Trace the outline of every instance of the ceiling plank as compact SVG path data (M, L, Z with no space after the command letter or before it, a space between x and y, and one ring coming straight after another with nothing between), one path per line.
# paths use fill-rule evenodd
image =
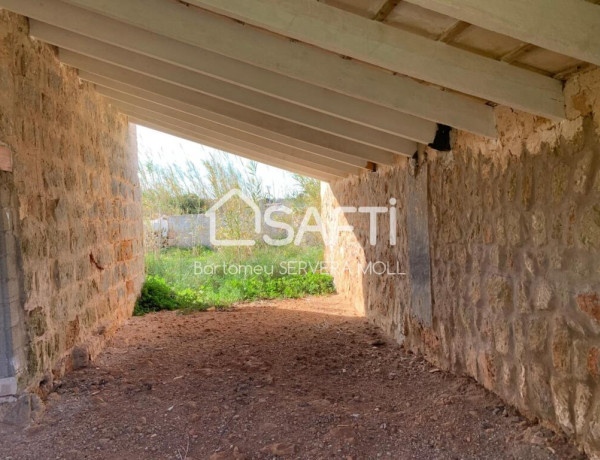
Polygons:
M318 146L360 159L390 165L395 163L395 154L384 150L371 147L328 134L255 111L197 92L168 83L154 78L66 50L60 50L60 60L70 66L117 80L125 80L139 85L143 81L146 88L164 88L168 85L172 87L180 99L194 101L194 105L209 108L210 111L297 139L305 143ZM407 140L398 145L398 152L407 155L416 150L416 143ZM156 93L161 94L161 90L157 89Z
M124 10L117 16L123 23L55 0L0 0L0 6L20 14L108 43L228 81L259 91L394 134L400 134L398 127L407 126L412 121L400 118L401 112L488 137L497 137L493 109L468 97L421 84L409 78L389 74L378 69L341 59L337 56L300 43L293 43L209 14L194 14L192 29L208 29L223 38L216 45L209 32L203 40L205 47L194 46L159 35L163 29L161 16L183 21L190 13L181 5L161 1L159 15L152 15L152 21L136 21L137 11ZM234 50L240 45L239 56L242 60L228 59L210 50L221 49L222 41ZM129 1L119 3L126 7L132 5ZM124 23L135 23L138 27L131 27ZM248 55L247 46L254 50ZM257 56L256 50L264 51Z
M385 21L389 15L395 8L399 4L401 0L386 0L377 12L373 17L373 20L381 22Z
M228 16L252 25L393 71L458 91L556 120L564 119L565 113L562 85L559 81L464 50L346 12L332 6L309 0L188 0L187 2L210 11ZM69 0L69 2L84 5L114 15L116 0ZM180 30L170 32L191 43L202 40L202 36L206 31L191 30L179 23ZM153 3L146 10L145 17L150 16L156 0L149 0ZM196 15L188 14L188 20L194 22ZM172 23L163 27L176 28ZM495 2L504 8L504 2ZM141 0L129 0L128 4Z
M30 33L35 37L62 48L107 62L197 91L270 115L351 140L396 153L399 146L405 145L405 138L397 136L297 105L220 80L145 56L40 22L32 20L30 24ZM410 133L415 136L410 140L427 144L433 141L437 127L433 122L422 121L428 128Z
M515 61L522 56L526 54L536 48L535 45L528 43L523 43L521 44L500 57L500 60L507 63L511 63Z
M467 23L463 21L457 21L450 27L443 32L436 40L446 43L450 43L463 32L470 27L471 24Z
M513 37L531 44L594 64L600 65L600 7L582 0L569 1L527 0L405 0L411 3L479 26L492 31Z

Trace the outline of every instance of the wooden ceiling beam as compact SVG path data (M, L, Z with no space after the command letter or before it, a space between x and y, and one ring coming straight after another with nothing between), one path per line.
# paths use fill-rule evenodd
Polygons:
M248 134L263 139L270 148L281 151L283 153L298 157L330 159L342 169L344 164L349 172L357 168L364 168L365 161L340 152L322 148L308 143L300 142L293 138L246 123L240 122L236 119L221 115L196 105L194 99L185 101L184 95L173 92L166 92L159 94L154 87L150 86L144 81L139 81L125 76L120 80L114 80L115 76L105 73L108 77L86 71L80 69L79 74L82 80L90 82L101 88L105 88L135 96L140 99L146 100L194 116L198 122L203 121L204 126L213 130L218 130L217 125L238 132L242 137Z
M387 151L370 147L300 125L283 120L194 91L136 72L66 50L61 50L60 59L67 65L119 81L124 81L151 91L164 95L168 94L177 97L180 101L189 103L226 117L259 127L266 130L282 134L290 138L298 140L304 145L315 146L329 152L336 152L341 157L349 156L359 160L372 161L381 164L394 164L396 155ZM405 156L416 147L416 143L407 141Z
M290 160L298 160L302 164L313 167L332 174L356 174L360 168L343 163L327 158L305 152L301 154L274 142L256 135L245 133L226 126L220 125L175 109L134 95L109 88L101 86L97 88L99 93L108 98L127 104L133 105L141 109L163 115L172 119L176 119L196 128L197 132L210 132L237 139L248 145L252 145L256 148L273 152L273 157ZM363 163L363 168L366 168L367 162Z
M35 37L59 47L169 82L196 91L275 117L295 123L352 141L360 142L368 146L386 150L393 153L401 153L407 144L412 149L413 142L407 142L405 137L394 135L292 103L227 82L136 53L40 22L31 20L30 33ZM424 143L430 143L435 136L436 124L423 120L424 128L412 131L412 141Z
M527 43L591 63L600 65L600 8L592 3L581 0L563 1L529 0L406 0L413 4L459 19L489 30L515 38Z
M164 1L156 2L157 14L147 15L138 13L152 8L148 2L139 2L136 9L133 1L115 2L118 14L100 15L57 0L0 0L0 6L25 16L101 41L245 87L390 133L399 135L416 120L425 119L488 137L497 137L494 113L491 108L469 97L422 84L414 80L355 62L301 43L295 43L207 13L192 11L183 5ZM195 32L194 46L183 36L191 30ZM165 17L177 24L175 31L164 22ZM223 54L228 51L236 56L226 58ZM205 31L201 38L195 35L200 31Z
M165 117L138 109L134 106L129 106L109 99L110 103L118 110L129 117L130 122L137 124L178 137L255 161L295 173L325 181L335 180L344 177L337 174L329 174L314 168L303 166L294 162L282 160L272 156L270 152L250 147L240 143L235 138L227 139L211 133L200 133L191 127Z
M188 0L191 4L263 29L408 76L535 114L558 120L565 119L564 97L561 82L551 78L458 48L346 12L338 8L310 0ZM116 5L123 3L116 0L67 0L73 3L112 15L123 8ZM206 29L199 33L188 31L188 27L178 25L184 32L174 31L176 24L164 24L165 33L173 33L188 41L200 42ZM152 2L143 19L139 16L135 23L149 20L158 0L145 0L144 4ZM224 53L241 52L240 46L236 44L236 50L221 48ZM481 3L494 3L504 8L506 2L486 1ZM196 15L189 15L190 25L198 19ZM276 53L276 58L280 61L285 58ZM134 3L143 0L129 0L127 4ZM510 3L530 3L517 0Z

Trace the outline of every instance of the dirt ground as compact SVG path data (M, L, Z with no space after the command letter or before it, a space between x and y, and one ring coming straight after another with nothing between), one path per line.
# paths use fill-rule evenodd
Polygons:
M353 313L338 296L298 300L256 303L225 312L207 312L188 315L166 312L129 320L92 367L69 374L49 397L47 409L39 423L25 431L0 434L0 458L25 459L244 459L296 458L307 459L339 458L344 459L516 459L583 458L576 449L544 428L530 423L471 380L443 373L379 335L378 329Z

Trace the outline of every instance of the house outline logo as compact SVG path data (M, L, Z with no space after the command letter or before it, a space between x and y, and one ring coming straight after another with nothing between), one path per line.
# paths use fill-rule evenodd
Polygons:
M258 236L262 230L262 218L261 211L258 205L240 189L236 188L231 190L220 198L205 214L205 215L209 217L209 233L210 243L214 246L253 246L256 244L256 240L219 240L216 235L217 231L217 211L227 203L228 201L237 196L239 198L251 208L254 213L254 231Z

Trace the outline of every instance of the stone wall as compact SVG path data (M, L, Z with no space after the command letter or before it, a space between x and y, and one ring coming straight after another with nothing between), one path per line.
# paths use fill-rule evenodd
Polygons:
M500 107L496 109L499 139L491 140L460 132L454 134L452 152L427 151L428 206L433 306L433 327L426 328L411 314L409 277L366 275L353 271L336 271L337 288L349 297L392 336L437 365L452 372L468 374L531 417L538 418L574 437L589 452L600 456L600 70L575 75L566 85L568 120L556 123ZM339 245L328 249L327 260L335 266L357 260L362 263L378 260L397 263L409 272L406 227L407 182L412 169L407 161L399 158L397 166L333 183L323 191L328 231L335 227L332 210L336 206L384 206L390 197L398 198L399 243L393 248L384 240L374 247L367 243L367 219L363 216L341 217L357 225L353 233L341 233ZM382 215L380 228L385 232L385 219Z
M0 172L0 198L3 214L12 216L13 222L9 228L15 238L19 261L18 278L21 282L22 295L11 297L20 304L17 310L11 310L13 329L12 340L22 343L22 350L15 349L13 363L20 390L43 390L67 369L83 365L98 352L105 339L131 312L143 279L142 224L134 129L88 85L81 82L74 71L60 64L53 48L29 38L27 20L0 9L0 141L9 147L13 155L13 172ZM0 330L0 340L8 338L7 329ZM10 311L3 304L0 313Z

